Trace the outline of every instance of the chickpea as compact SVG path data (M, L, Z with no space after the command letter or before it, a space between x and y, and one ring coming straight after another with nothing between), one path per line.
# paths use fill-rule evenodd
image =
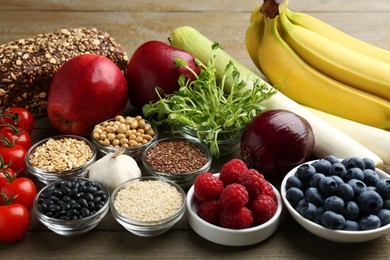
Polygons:
M115 120L120 122L123 123L125 122L125 118L123 116L119 115L118 114L115 118Z
M107 146L110 145L110 141L108 139L104 139L103 141L103 145Z
M129 143L131 147L138 146L139 144L134 140L130 140Z
M149 123L146 123L144 127L144 130L147 131L153 128L151 126Z
M104 134L100 134L99 137L100 140L105 140L107 138L106 134L102 133Z
M116 131L116 129L112 126L107 126L106 129L107 132L110 133L115 133Z
M119 139L121 144L123 145L124 144L128 143L129 140L126 138L123 138Z
M147 141L149 141L153 138L149 135L145 134L146 135L142 135L143 139Z
M136 131L142 134L146 133L144 132L146 131L142 128L140 128Z
M118 129L117 130L118 133L123 134L127 131L126 126L125 124L120 124Z
M144 119L140 119L138 122L140 128L143 128L141 129L145 128L145 125L146 123Z
M155 134L154 130L153 129L149 129L146 133L147 135L154 136Z
M135 140L136 139L136 135L134 134L130 134L129 136L129 140Z
M115 139L112 141L112 145L115 146L119 146L120 144L120 143L119 139Z
M98 140L100 136L99 133L95 132L93 134L93 138L97 140Z
M123 143L121 147L124 148L129 148L129 146L126 142L124 145Z
M131 126L132 130L133 129L139 128L137 127L139 126L138 121L133 121L130 126Z
M142 136L137 136L136 140L138 143L142 143L143 140Z
M120 140L121 139L126 137L125 134L118 134L117 133L116 138Z
M107 134L107 138L109 141L113 141L115 139L116 135L113 133L109 133Z

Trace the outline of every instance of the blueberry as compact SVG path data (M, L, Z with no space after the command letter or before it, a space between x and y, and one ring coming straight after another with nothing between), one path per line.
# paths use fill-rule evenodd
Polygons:
M336 156L332 155L329 155L323 158L323 159L328 161L332 164L340 162L339 161L339 160Z
M336 181L338 186L341 186L339 185L344 184L344 182L342 178L336 175L331 175L333 176L329 176L332 178Z
M383 204L383 200L381 196L375 191L369 190L363 192L357 197L356 201L362 213L373 214L375 214L382 208Z
M320 160L313 162L312 164L318 173L322 173L327 176L329 173L329 169L330 171L331 165L332 165L330 161L324 159L320 159Z
M381 226L386 226L384 225L390 224L390 210L386 209L381 209L377 214L377 215L379 218L381 222Z
M363 180L367 186L376 186L378 181L380 180L380 179L379 175L374 171L376 170L369 169L365 169L363 172L364 178Z
M390 178L385 178L387 179L380 179L377 183L376 187L377 191L382 197L385 200L390 199Z
M359 195L361 193L367 189L367 187L365 183L359 180L355 179L352 179L348 181L348 184L353 188L354 192L354 198L357 198Z
M324 208L322 207L317 207L315 214L315 216L313 220L312 221L320 225L322 225L321 218L322 220L322 216L324 212Z
M357 179L363 181L364 177L363 169L362 171L360 168L354 167L352 168L348 169L345 175L344 174L344 179L346 182L352 179Z
M350 231L358 231L360 230L360 226L358 222L351 220L346 220L344 225L343 230Z
M365 163L363 159L364 158L356 157L351 157L347 162L346 166L347 170L353 168L358 168L362 170L366 169L365 168Z
M306 201L314 204L317 206L322 206L324 202L324 198L323 197L317 188L313 187L308 187L310 188L306 189L305 194L304 193Z
M365 169L368 169L375 170L375 166L376 168L374 161L372 159L368 158L363 158L363 160L365 164Z
M336 191L335 194L336 195L341 198L345 201L349 201L353 199L354 197L354 191L352 187L348 184L346 183L344 183L338 186Z
M316 173L316 169L310 164L304 164L298 167L295 175L305 184L306 183L310 180L311 176L315 174Z
M337 163L332 164L329 170L329 175L333 175L338 176L341 178L343 178L347 171L346 167L341 163L337 162Z
M296 209L298 213L304 217L305 218L311 220L313 220L315 217L317 207L312 203L306 202L305 200L301 200L297 205Z
M304 198L304 194L302 190L298 188L294 187L290 187L286 192L286 197L290 204L295 208L299 201L303 199Z
M345 219L350 220L358 220L360 214L360 210L358 205L356 202L352 201L349 201L345 203L343 209L341 210L341 214L343 215Z
M295 176L290 176L286 181L286 189L288 189L292 187L295 187L302 190L304 187L303 183L302 182L298 177L294 175Z
M378 216L374 215L371 214L371 215L366 216L362 218L359 222L360 228L362 230L369 230L379 228L381 224L380 218Z
M333 195L326 198L324 202L324 206L323 206L325 211L332 211L336 213L341 213L341 212L344 207L344 200L343 200L339 197Z
M345 218L340 214L330 211L325 211L322 216L322 223L324 227L332 229L342 229L345 223Z
M313 175L309 181L308 186L310 187L314 187L318 188L319 186L319 184L320 180L324 178L325 176L325 175L321 173L317 173Z
M319 186L319 190L323 193L325 197L327 197L333 194L334 194L337 189L338 186L337 183L332 177L326 176L326 177L320 180Z

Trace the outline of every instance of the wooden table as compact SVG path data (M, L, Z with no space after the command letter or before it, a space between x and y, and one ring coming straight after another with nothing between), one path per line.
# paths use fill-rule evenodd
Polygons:
M122 45L130 56L139 45L148 40L159 40L167 42L170 30L183 25L191 25L211 39L222 44L226 51L248 67L256 71L245 49L244 37L251 10L262 1L258 0L237 1L233 0L218 1L200 0L195 1L161 0L88 0L84 1L16 0L0 0L0 43L31 36L65 27L94 26L107 31ZM281 223L276 233L264 242L252 246L242 247L227 247L212 243L198 236L189 226L184 218L170 231L158 237L146 238L134 236L115 222L110 213L103 220L94 230L83 236L69 238L57 235L44 227L32 216L29 231L23 239L13 244L0 244L0 259L37 259L50 258L95 259L136 258L153 259L157 258L172 259L206 258L307 259L333 258L338 259L390 259L390 234L370 242L358 244L343 244L330 242L316 237L299 226L285 211ZM390 4L389 0L376 0L372 1L360 0L290 0L291 10L309 13L361 39L381 47L390 49L390 33L389 28ZM48 136L56 134L46 117L36 120L36 127L33 133L34 142ZM218 171L216 163L212 169ZM43 184L37 183L39 188Z

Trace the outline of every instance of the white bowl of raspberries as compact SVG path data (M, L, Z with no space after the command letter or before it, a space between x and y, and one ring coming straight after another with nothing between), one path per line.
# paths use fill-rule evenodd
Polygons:
M366 158L352 157L340 159L330 155L321 159L307 162L300 165L291 170L284 178L281 185L281 193L284 204L295 220L308 231L318 236L335 242L350 243L369 241L390 233L390 176L383 171L376 168L372 160Z
M204 172L197 177L193 185L189 190L187 194L187 221L194 231L203 238L215 243L228 246L245 246L258 243L270 237L278 228L282 209L282 202L280 194L276 188L266 180L262 174L253 169L248 169L244 162L239 159L233 159L225 163L219 173L213 174L209 172Z

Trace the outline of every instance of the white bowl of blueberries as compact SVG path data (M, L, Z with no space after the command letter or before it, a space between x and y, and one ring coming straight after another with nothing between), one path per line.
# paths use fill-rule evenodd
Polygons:
M321 159L307 162L300 165L291 170L284 178L281 185L281 195L284 203L289 212L297 222L310 232L318 236L335 242L352 243L369 241L390 233L390 176L383 171L376 168L372 160L365 158L354 157L339 159L331 155Z

